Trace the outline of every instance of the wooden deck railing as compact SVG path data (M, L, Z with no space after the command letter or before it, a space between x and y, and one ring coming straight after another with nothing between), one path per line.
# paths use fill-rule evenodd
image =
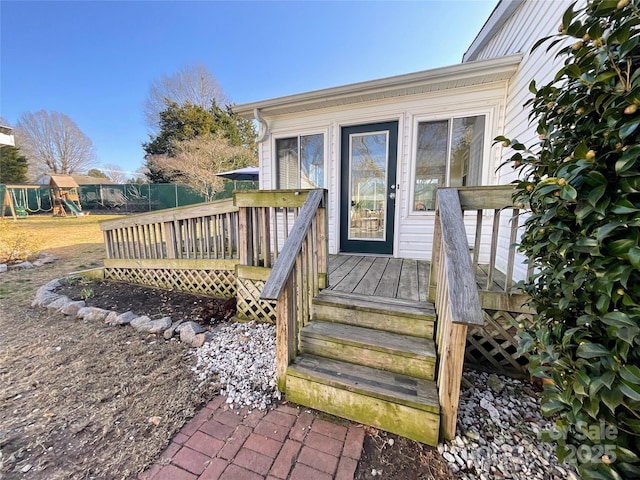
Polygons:
M236 191L234 198L138 215L101 222L106 248L105 266L111 278L166 288L195 288L197 292L222 296L235 295L236 280L243 279L252 284L250 288L253 298L241 298L251 304L244 309L262 317L269 315L270 307L259 303L260 288L270 273L270 269L278 260L282 249L287 245L290 233L295 230L299 214L311 190ZM313 244L313 251L322 254L314 268L320 282L326 282L327 261L325 213L323 208L315 215L325 220L314 219L314 243L322 235L320 246ZM322 191L313 195L323 197Z
M104 235L107 259L183 259L187 260L208 259L232 259L238 256L238 209L231 198L214 202L136 215L122 219L106 221L100 224Z
M513 312L531 312L524 304L528 297L514 289L516 273L521 278L530 274L530 270L520 266L516 269L516 250L515 246L519 224L520 211L512 202L513 186L509 185L499 186L467 187L447 189L439 189L439 193L451 190L458 192L460 206L464 215L465 225L468 229L464 233L469 243L468 247L472 255L472 263L479 290L480 301L483 308L493 310L505 310ZM429 299L435 299L436 278L431 276L429 288ZM504 254L498 255L499 252L507 252L506 257Z
M299 216L299 213L311 190L265 190L261 191L247 191L235 193L234 198L235 204L239 209L239 236L243 240L240 249L240 261L241 265L272 267L277 260Z
M285 391L286 373L287 366L297 356L300 329L308 322L311 309L311 301L327 283L327 220L325 208L326 195L324 190L312 190L308 194L288 237L265 285L260 298L264 300L277 300L276 313L276 371L279 390Z
M431 277L436 287L434 297L430 300L435 303L437 319L436 341L439 357L437 377L439 399L441 408L441 433L446 440L455 437L456 421L468 325L480 325L484 323L478 292L472 265L462 212L457 190L453 189L438 190Z
M245 191L235 193L234 198L132 216L127 218L101 222L108 259L238 259L241 265L271 267L288 237L290 231L307 196L308 191L302 190Z

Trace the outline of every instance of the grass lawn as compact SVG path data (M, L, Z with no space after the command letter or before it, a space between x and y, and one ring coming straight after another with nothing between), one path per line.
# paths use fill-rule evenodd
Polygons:
M44 251L46 252L63 247L71 247L82 244L103 244L103 236L99 223L103 221L121 217L117 215L90 215L78 217L54 217L50 215L32 215L15 221L10 217L0 221L0 262L15 260L24 260Z

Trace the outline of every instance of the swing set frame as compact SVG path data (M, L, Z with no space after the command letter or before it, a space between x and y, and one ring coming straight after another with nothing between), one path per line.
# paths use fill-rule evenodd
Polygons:
M6 209L9 208L12 217L16 222L18 219L18 215L17 217L15 206L10 190L23 189L40 189L47 188L46 186L38 185L33 185L15 184L13 185L4 185L3 191L4 190L1 210L0 213L0 220L4 220L5 216ZM28 198L27 200L27 204L25 207L25 211L29 210L28 209Z

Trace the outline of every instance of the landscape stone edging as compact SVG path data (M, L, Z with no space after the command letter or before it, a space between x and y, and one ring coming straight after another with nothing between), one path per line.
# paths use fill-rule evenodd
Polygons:
M37 291L31 306L46 308L70 317L92 321L101 321L111 326L124 325L130 325L137 331L143 333L157 334L168 340L172 338L175 333L179 333L181 342L193 348L198 348L212 339L212 335L195 322L172 321L170 316L155 320L151 320L148 316L136 314L130 311L123 313L95 307L88 307L84 301L73 301L69 297L55 293L56 289L67 283L68 277L59 279L55 279L40 287Z
M16 263L9 264L5 263L0 263L0 273L4 273L10 270L19 270L32 269L36 267L40 267L44 265L53 263L57 258L53 255L43 252L39 254L37 259L32 262L28 261L24 261Z

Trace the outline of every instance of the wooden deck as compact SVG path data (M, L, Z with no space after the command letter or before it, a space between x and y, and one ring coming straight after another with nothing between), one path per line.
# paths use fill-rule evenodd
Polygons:
M368 255L356 255L341 254L329 256L328 270L329 274L329 285L328 290L371 296L394 298L423 302L427 301L428 288L431 265L429 261L421 260L384 257ZM505 274L494 269L492 281L488 279L488 265L478 265L476 273L476 282L481 292L505 293ZM512 289L510 293L522 293Z
M329 284L329 290L373 296L396 298L423 302L427 301L430 266L430 262L423 260L406 259L372 256L340 255L330 255L328 268Z

